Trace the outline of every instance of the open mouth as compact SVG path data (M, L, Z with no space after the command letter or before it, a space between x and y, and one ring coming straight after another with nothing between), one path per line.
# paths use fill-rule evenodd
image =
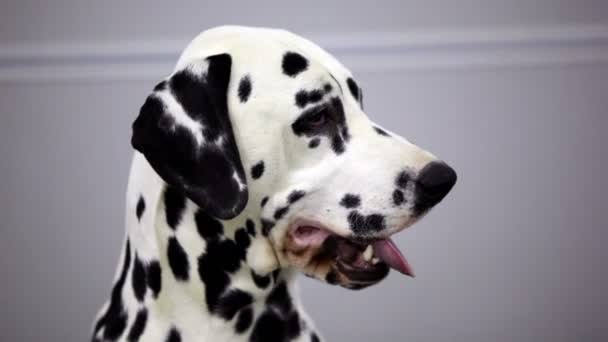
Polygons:
M290 230L290 236L297 246L304 248L317 248L316 258L331 259L337 270L352 280L363 282L373 281L385 277L390 268L410 277L414 277L414 271L395 244L390 238L347 238L334 234L319 226L307 225L299 225Z

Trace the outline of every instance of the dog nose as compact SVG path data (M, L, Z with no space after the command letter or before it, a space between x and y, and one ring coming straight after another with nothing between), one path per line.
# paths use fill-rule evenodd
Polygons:
M419 173L417 180L418 192L421 197L418 201L422 200L428 208L441 201L450 191L456 182L457 178L456 172L449 166L443 162L434 161L426 165Z

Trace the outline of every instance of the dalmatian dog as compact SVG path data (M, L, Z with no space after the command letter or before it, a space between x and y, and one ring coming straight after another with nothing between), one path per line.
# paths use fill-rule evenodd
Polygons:
M109 301L101 309L92 328L92 341L140 341L185 342L189 341L316 342L323 340L298 300L295 278L298 273L349 289L361 289L380 282L391 269L413 277L413 271L390 237L420 219L449 192L456 181L456 173L445 163L401 137L371 122L362 108L363 93L351 73L332 56L308 40L283 30L231 26L211 29L198 35L182 53L173 72L156 86L145 101L132 127L132 145L135 150L127 191L126 236Z

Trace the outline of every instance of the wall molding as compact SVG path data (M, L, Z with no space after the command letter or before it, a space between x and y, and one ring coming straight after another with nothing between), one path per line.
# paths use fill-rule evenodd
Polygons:
M384 31L339 34L335 33L305 35L335 55L355 72L425 71L471 69L492 69L510 67L537 67L564 64L608 63L608 26L565 26L548 28L455 30L428 32L406 32ZM0 44L0 82L86 81L107 80L157 80L170 72L179 54L188 42L189 38L158 40L131 40L81 43L38 43Z

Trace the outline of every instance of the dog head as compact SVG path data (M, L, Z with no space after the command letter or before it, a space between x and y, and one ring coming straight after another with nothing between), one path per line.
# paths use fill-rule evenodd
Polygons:
M413 276L411 268L389 237L406 228L422 217L449 192L456 180L456 172L431 154L370 121L363 109L363 93L352 74L335 59L313 43L285 31L234 27L223 27L204 32L189 45L182 55L173 74L158 85L146 101L133 125L132 144L168 184L182 191L201 208L218 219L231 220L240 217L259 217L262 232L257 236L272 245L273 256L282 267L295 268L312 277L353 289L363 288L382 280L391 268Z

